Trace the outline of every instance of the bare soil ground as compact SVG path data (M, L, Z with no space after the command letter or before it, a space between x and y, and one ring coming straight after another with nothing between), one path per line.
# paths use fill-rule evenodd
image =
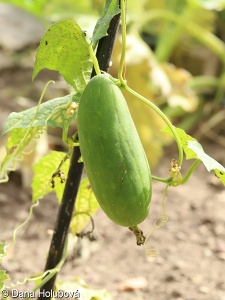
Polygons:
M110 292L114 299L128 300L132 299L149 300L225 300L225 188L214 183L214 175L208 173L203 166L199 166L189 181L183 186L169 189L166 199L166 211L169 219L163 228L156 230L147 242L148 248L156 248L159 253L155 258L151 258L146 255L143 247L138 247L132 234L127 228L123 228L114 224L99 210L94 218L95 224L95 241L91 242L85 237L74 246L69 246L69 256L58 277L63 280L68 280L72 277L82 278L91 288L100 289L104 288ZM6 256L2 263L1 268L6 270L13 282L43 271L51 239L48 231L54 229L58 208L58 204L53 194L41 200L40 204L34 211L30 222L18 235L17 242L13 248L9 248ZM21 179L18 173L12 173L10 177L10 182L0 185L0 240L9 243L12 238L13 229L24 221L27 216L31 202L30 190L21 186ZM9 70L1 73L1 82L2 91L0 104L1 108L1 128L4 123L6 115L12 110L21 110L21 106L17 108L16 103L25 103L20 99L14 102L11 101L19 95L25 95L32 99L34 95L38 99L41 91L37 88L38 82L32 88L28 87L25 92L18 89L25 83L29 82L32 70L22 71L21 76L18 70ZM141 226L145 234L151 232L155 218L163 214L161 204L164 187L162 183L154 182L150 215ZM165 155L154 171L155 175L167 176L170 161L176 154L175 150L171 148L166 150ZM203 144L206 152L224 165L224 150L216 144ZM26 290L32 287L24 285L16 288ZM7 85L14 88L6 89ZM35 87L38 92L34 93Z

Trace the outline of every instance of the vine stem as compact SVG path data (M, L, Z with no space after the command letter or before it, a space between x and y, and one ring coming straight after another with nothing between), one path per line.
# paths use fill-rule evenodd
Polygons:
M174 187L185 184L187 182L191 175L197 167L201 162L201 160L200 159L196 159L190 167L189 169L183 178L183 179L178 181L178 182L175 181L174 182L172 177L165 179L155 176L151 176L153 180L165 183L169 186L174 186ZM178 184L176 185L170 184L172 183L176 183Z
M179 185L185 184L190 177L193 172L196 168L201 162L201 160L200 159L196 159L191 166L184 177L183 178L181 182L179 182Z
M31 205L28 216L27 217L24 222L17 227L14 231L13 234L13 238L12 242L8 245L5 246L4 249L5 250L10 247L13 247L15 245L16 241L17 234L21 229L25 227L30 220L31 219L34 208L39 205L39 201L35 202L35 203Z
M92 43L90 43L89 47L89 51L91 58L93 62L93 64L96 74L101 74L101 71L99 66L98 61L94 52L92 45Z
M178 161L179 166L181 166L183 161L183 149L182 144L180 140L180 138L174 127L170 121L164 113L154 104L147 99L130 88L126 85L125 84L124 89L136 97L149 106L161 117L170 129L172 133L177 144L179 156Z
M183 150L181 142L179 136L171 123L164 113L155 105L148 100L144 97L139 94L128 87L123 77L123 71L125 62L126 44L126 14L125 1L127 0L122 0L121 3L121 12L122 32L122 47L120 61L118 75L119 80L122 87L129 92L149 106L163 119L170 129L174 137L178 147L179 157L178 162L180 167L182 165L183 157Z
M171 182L173 179L174 178L170 178L172 177L166 179L152 175L151 176L152 180L159 181L157 182L162 182L167 184Z
M126 86L126 83L123 77L123 72L125 63L126 47L126 12L125 1L127 0L121 0L121 15L122 33L122 46L120 60L118 73L118 77L121 85Z

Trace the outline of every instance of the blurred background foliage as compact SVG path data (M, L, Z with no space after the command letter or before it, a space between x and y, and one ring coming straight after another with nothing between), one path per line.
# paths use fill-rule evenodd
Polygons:
M225 99L224 95L225 83L225 0L128 0L127 25L127 51L125 76L129 86L155 103L163 110L175 125L195 135L197 139L206 138L225 147L224 127L225 115ZM46 30L51 23L66 18L73 17L83 30L87 31L87 36L91 35L97 19L103 8L106 1L100 0L84 0L80 1L68 0L9 0L1 1L19 6L37 17ZM126 93L126 98L152 167L156 165L163 152L164 146L171 143L171 139L159 131L165 126L162 120L143 104ZM119 32L112 60L111 74L116 77L118 64L120 56L121 42Z

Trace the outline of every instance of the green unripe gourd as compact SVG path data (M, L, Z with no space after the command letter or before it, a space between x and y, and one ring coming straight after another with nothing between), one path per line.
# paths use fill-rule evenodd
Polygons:
M151 197L151 174L147 158L123 95L120 89L110 78L108 74L97 75L89 81L81 97L78 112L78 131L80 148L85 168L92 189L102 209L110 219L121 226L130 227L135 226L142 222L148 215Z

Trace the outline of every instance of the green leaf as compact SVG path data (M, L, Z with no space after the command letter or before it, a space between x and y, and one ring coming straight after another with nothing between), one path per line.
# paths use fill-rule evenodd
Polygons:
M120 12L118 1L119 0L107 0L106 3L105 7L100 18L96 24L93 34L92 38L91 39L93 43L94 43L98 42L101 38L107 35L107 32L111 19Z
M196 158L200 159L203 163L208 171L209 172L213 170L214 170L216 175L222 182L225 186L225 169L222 165L205 153L201 145L201 144L196 141L188 141L188 148L190 149L196 154Z
M74 109L74 113L71 114L69 110L71 105L73 102L77 103L79 102L80 94L71 94L64 97L56 98L48 101L39 105L38 109L35 107L18 113L12 112L8 117L6 121L5 126L3 130L3 134L13 129L18 128L24 128L42 126L60 127L64 129L68 127L72 119L76 118L77 114Z
M4 285L4 281L9 279L9 276L7 275L5 270L0 270L0 291L2 289Z
M69 299L76 298L76 297L83 300L112 300L112 296L104 289L93 289L88 286L82 279L76 277L71 279L73 280L69 281L57 281L56 286L56 290L60 291L61 290L62 290L68 293L74 293L73 296L69 297ZM77 292L79 294L74 294Z
M20 128L16 128L12 130L11 130L6 146L6 156L3 160L0 166L0 174L4 174L3 175L4 178L0 180L0 182L4 182L8 180L7 171L14 171L16 168L15 164L17 160L22 160L23 156L35 149L36 144L35 141L43 131L43 127L39 126L36 127L26 128L24 129Z
M52 176L57 170L60 164L65 158L66 154L62 152L52 151L50 153L39 160L39 162L34 165L34 175L32 183L32 201L36 201L51 192L55 191L59 203L61 200L62 196L65 185L65 182L61 183L60 177L56 176L54 178L55 186L54 190L51 185ZM69 159L67 159L59 169L67 176L69 165Z
M16 152L18 152L18 148L20 148L20 152L30 143L32 139L36 137L37 134L41 132L42 128L41 126L38 126L34 128L24 128L26 129L20 128L16 128L12 130L11 130L6 146L7 154L12 154ZM26 150L30 152L33 149L28 149Z
M90 216L89 215L93 216L96 211L98 210L99 206L94 194L91 189L87 178L86 178L82 180L79 188L78 195L76 200L76 204L74 214L72 219L70 228L72 233L75 235L76 233L80 233L90 220Z
M61 21L51 26L42 38L36 55L33 74L33 80L41 70L45 68L58 71L63 76L67 83L71 85L77 92L82 92L90 75L92 64L90 60L89 50L89 46L85 38L84 33L78 25L72 18L67 20Z
M174 125L174 128L178 134L182 144L183 149L186 155L186 159L195 159L196 157L196 153L189 148L188 145L188 141L196 141L196 139L195 139L189 135L185 133L185 131L179 128L176 128ZM167 128L162 129L162 131L168 133L172 136L174 136L169 128L170 127L165 127Z
M179 136L182 144L183 149L186 155L186 159L200 159L208 171L209 172L213 170L218 178L219 178L224 185L225 185L225 168L219 163L211 157L205 153L203 148L199 142L195 139L189 135L185 133L185 131L179 128L175 128L175 129ZM166 132L172 135L172 131L167 127L161 131Z

